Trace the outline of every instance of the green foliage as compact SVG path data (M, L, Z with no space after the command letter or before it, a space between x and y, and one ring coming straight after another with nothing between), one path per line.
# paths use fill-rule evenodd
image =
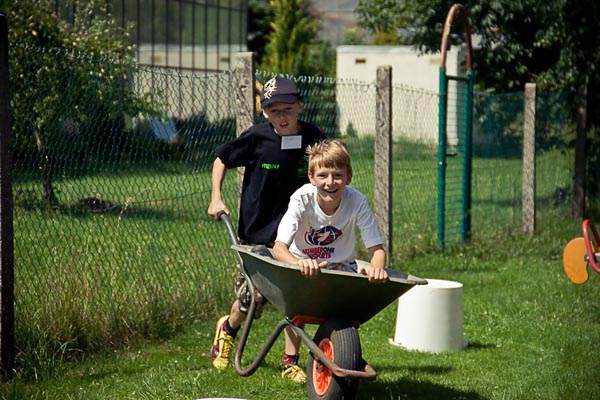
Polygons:
M272 32L271 21L273 17L271 8L268 2L261 0L250 0L248 3L248 49L254 52L256 58L256 62L260 64L264 53L268 35Z
M343 45L364 45L368 44L370 40L369 35L366 30L358 26L357 27L345 28Z
M335 60L333 50L329 49L327 44L316 40L320 22L308 14L309 0L271 0L270 4L272 8L273 18L271 25L271 31L267 37L268 41L262 61L259 65L261 69L279 74L300 75L331 75L331 66Z
M555 50L560 38L556 26L561 17L560 1L540 1L536 0L516 1L488 1L477 0L463 2L468 14L472 33L480 38L480 48L475 55L477 78L484 87L505 90L520 90L525 82L530 82L542 72L548 69L556 60ZM444 23L453 2L435 0L412 3L402 15L408 22L407 29L401 32L402 37L422 50L428 52L439 51ZM464 43L465 40L460 16L457 16L452 27L450 40L454 44Z
M554 0L548 1L533 0L505 1L471 0L462 2L468 13L472 34L481 39L474 58L477 79L485 87L500 90L521 90L525 82L537 82L543 89L567 87L574 84L587 83L595 76L600 62L600 45L596 28L600 19L600 8L594 0L580 1ZM428 0L416 2L397 2L389 0L361 1L356 10L359 15L359 25L373 32L397 32L401 41L406 41L427 52L439 51L444 23L449 10L454 2L443 0ZM453 44L465 43L463 28L459 16L453 25L451 39ZM400 20L406 29L398 30L400 22L395 22Z
M320 77L335 77L336 73L336 50L327 43L322 41L316 41L308 46L307 60L303 61L307 64L302 66L300 70L304 71L303 75L310 75Z
M406 22L403 16L406 11L406 5L404 1L390 0L360 0L355 10L358 15L358 22L359 26L373 33L374 36L372 45L396 45L400 44L399 38L397 33L399 29L403 28Z

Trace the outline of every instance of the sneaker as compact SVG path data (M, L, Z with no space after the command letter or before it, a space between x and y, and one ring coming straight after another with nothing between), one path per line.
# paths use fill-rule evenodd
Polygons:
M228 334L224 329L224 324L227 320L229 316L227 315L219 319L217 323L215 338L210 353L212 363L215 368L220 369L226 369L229 363L231 352L234 346L234 338Z
M302 369L297 365L291 364L289 365L283 366L283 369L281 373L282 378L286 378L291 380L297 383L306 383L306 375L303 369Z

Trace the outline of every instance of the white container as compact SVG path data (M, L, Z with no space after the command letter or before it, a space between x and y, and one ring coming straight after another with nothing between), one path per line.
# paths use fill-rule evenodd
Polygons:
M435 353L463 350L468 344L464 337L463 322L463 283L443 280L427 279L428 285L417 285L401 296L399 300L394 340L389 341L393 344L411 350Z

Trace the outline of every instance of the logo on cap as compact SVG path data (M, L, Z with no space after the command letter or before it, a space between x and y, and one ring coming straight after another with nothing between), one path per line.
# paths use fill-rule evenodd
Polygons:
M268 81L265 84L263 89L264 93L264 98L266 99L270 99L277 89L276 80L276 78L273 78Z

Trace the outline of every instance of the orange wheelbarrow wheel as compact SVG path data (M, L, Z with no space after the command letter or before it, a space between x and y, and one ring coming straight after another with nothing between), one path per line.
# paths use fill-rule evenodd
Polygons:
M320 326L314 336L314 341L327 356L331 360L344 369L359 370L363 367L362 355L360 341L357 330L350 321L330 320ZM309 399L318 400L355 399L358 387L358 380L336 376L311 353L307 365L307 389Z

